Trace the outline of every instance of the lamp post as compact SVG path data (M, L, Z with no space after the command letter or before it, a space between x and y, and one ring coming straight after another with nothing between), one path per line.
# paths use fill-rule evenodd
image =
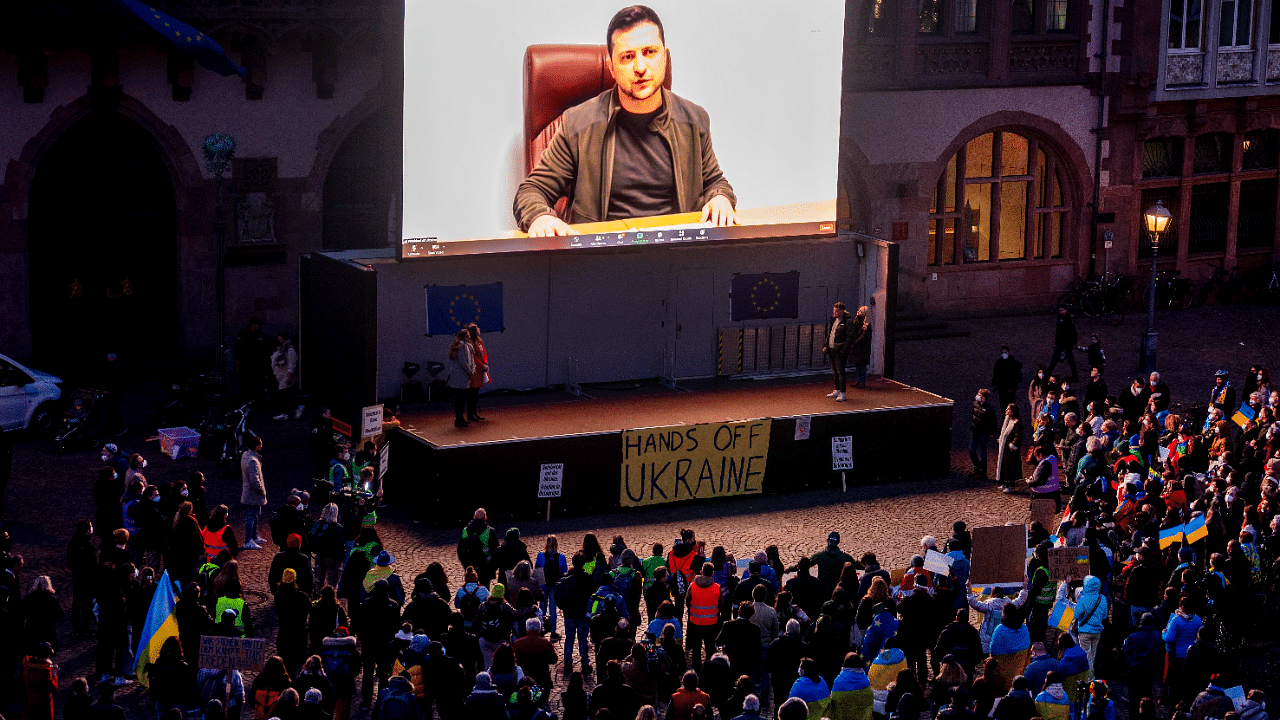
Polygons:
M1164 207L1161 200L1144 212L1144 225L1151 239L1152 250L1151 277L1149 292L1148 323L1142 341L1140 356L1140 372L1144 374L1155 371L1158 334L1154 327L1157 274L1157 261L1160 237L1167 231L1172 219L1171 213Z
M216 177L214 226L216 243L216 294L217 316L215 350L217 354L216 366L219 378L224 380L226 375L225 358L225 273L224 256L226 224L221 190L223 177L234 155L235 149L235 139L226 133L217 132L206 137L203 144L203 149L207 169Z

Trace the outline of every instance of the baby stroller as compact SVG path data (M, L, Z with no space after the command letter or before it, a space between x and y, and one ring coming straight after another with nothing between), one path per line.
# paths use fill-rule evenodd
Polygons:
M91 449L101 444L91 433L91 420L94 416L94 410L102 396L101 392L93 389L81 388L72 392L67 399L67 406L64 411L54 441L54 452L59 454L71 449Z

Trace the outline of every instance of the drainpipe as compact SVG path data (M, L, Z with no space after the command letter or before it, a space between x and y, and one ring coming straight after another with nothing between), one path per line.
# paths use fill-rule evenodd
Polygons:
M1102 137L1105 121L1106 85L1109 51L1109 32L1111 9L1111 0L1103 0L1103 4L1100 53L1094 56L1101 61L1101 71L1099 76L1096 118L1096 125L1093 131L1095 136L1095 152L1093 190L1093 196L1091 206L1090 248L1088 276L1094 275L1096 267L1096 256L1098 236L1102 150Z

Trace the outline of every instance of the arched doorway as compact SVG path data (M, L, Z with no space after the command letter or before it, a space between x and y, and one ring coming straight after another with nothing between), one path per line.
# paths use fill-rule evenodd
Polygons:
M323 248L327 250L342 250L388 246L388 223L400 145L399 138L388 112L380 112L365 120L349 133L337 150L328 168L323 189Z
M33 353L46 367L75 371L98 366L107 352L117 352L126 366L155 367L180 355L177 291L176 205L173 180L151 136L136 123L114 112L95 111L73 125L55 141L38 163L29 196L29 265Z

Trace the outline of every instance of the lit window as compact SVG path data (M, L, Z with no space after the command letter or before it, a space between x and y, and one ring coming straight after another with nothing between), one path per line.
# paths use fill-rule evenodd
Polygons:
M921 34L936 34L942 32L942 0L922 0L921 7L918 17L918 29Z
M1002 131L980 135L967 142L962 150L951 158L935 185L930 210L928 265L967 264L1022 260L1028 257L1043 258L1062 257L1067 212L1056 160L1031 139L1014 132Z
M959 0L956 4L956 33L974 33L977 29L977 0Z

